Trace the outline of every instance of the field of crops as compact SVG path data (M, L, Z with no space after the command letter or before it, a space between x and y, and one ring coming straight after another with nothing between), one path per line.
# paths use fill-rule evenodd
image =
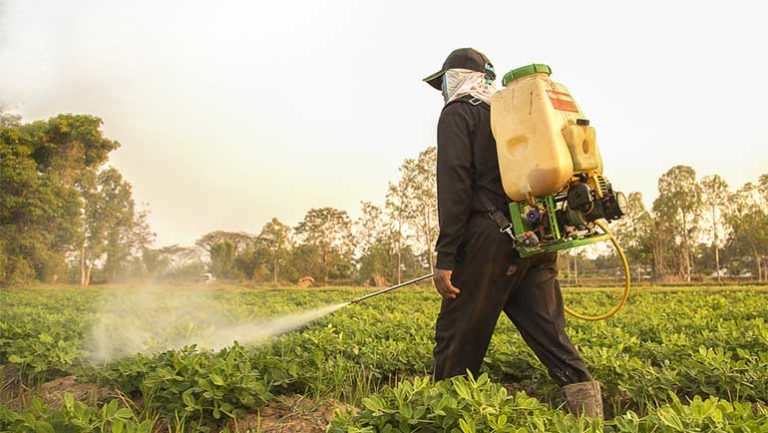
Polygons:
M290 431L373 432L579 432L588 431L635 432L709 431L726 432L768 432L768 296L760 289L643 289L633 295L627 308L614 319L594 323L569 320L569 333L603 387L608 421L576 419L560 407L563 402L556 387L505 317L500 320L480 378L460 378L433 384L429 378L434 320L440 301L431 288L405 290L345 308L314 322L308 328L252 345L238 345L216 352L187 348L150 355L135 355L101 365L91 364L83 342L96 321L100 290L0 290L0 360L2 379L0 394L0 432L151 432ZM263 290L217 289L211 296L231 320L245 320L303 310L345 301L362 293L355 288ZM584 311L599 312L612 304L617 292L594 289L566 291L566 303ZM168 288L168 297L184 296Z

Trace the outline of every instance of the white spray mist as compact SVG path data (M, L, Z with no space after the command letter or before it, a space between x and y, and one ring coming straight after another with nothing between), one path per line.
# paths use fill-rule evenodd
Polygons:
M267 338L289 332L342 308L349 303L342 303L273 318L244 322L238 321L223 309L219 303L212 299L210 291L202 289L161 289L146 287L133 289L111 289L105 293L97 318L86 340L86 348L92 362L101 363L140 353L155 353L195 344L199 347L216 350L229 346L236 341L242 344L257 343Z

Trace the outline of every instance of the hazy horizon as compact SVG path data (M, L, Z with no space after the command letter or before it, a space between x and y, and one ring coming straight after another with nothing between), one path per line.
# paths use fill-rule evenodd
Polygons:
M396 179L401 162L435 143L435 126L442 104L441 96L420 80L440 67L446 55L454 48L471 46L487 53L501 76L511 68L535 62L551 65L554 79L567 85L595 126L608 177L619 191L641 191L648 205L654 200L657 178L675 164L691 165L700 176L719 173L734 189L768 171L768 131L763 126L768 89L750 78L768 76L768 62L759 45L768 38L762 6L745 1L705 4L694 2L593 3L553 2L547 7L537 3L486 2L484 9L464 2L301 2L283 3L229 2L212 8L210 2L86 2L0 1L0 105L30 121L70 112L92 114L103 118L105 135L123 144L109 159L133 186L136 202L149 204L151 229L157 233L157 245L190 244L205 233L216 229L257 233L272 216L294 226L311 207L332 206L357 216L360 200L383 204L387 183Z

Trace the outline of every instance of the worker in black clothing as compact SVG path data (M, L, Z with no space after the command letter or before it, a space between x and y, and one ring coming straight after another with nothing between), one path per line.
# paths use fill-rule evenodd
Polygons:
M442 93L445 103L437 127L437 182L439 223L440 231L436 246L437 256L434 283L443 300L436 323L435 374L436 380L463 374L468 370L477 375L502 310L515 325L524 339L547 369L552 379L564 388L566 399L574 412L602 417L602 405L599 384L593 380L578 352L565 333L564 307L557 276L557 253L541 254L522 259L515 250L511 237L501 232L496 222L488 216L491 211L500 210L508 214L507 199L502 187L495 141L490 128L490 103L495 75L491 62L482 54L470 48L454 50L448 57L440 71L423 80Z

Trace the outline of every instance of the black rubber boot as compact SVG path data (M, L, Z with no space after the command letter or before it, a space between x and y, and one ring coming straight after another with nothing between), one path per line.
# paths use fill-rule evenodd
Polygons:
M563 386L562 388L569 407L573 414L577 416L585 416L603 419L603 406L600 385L598 381L594 381L579 382Z

